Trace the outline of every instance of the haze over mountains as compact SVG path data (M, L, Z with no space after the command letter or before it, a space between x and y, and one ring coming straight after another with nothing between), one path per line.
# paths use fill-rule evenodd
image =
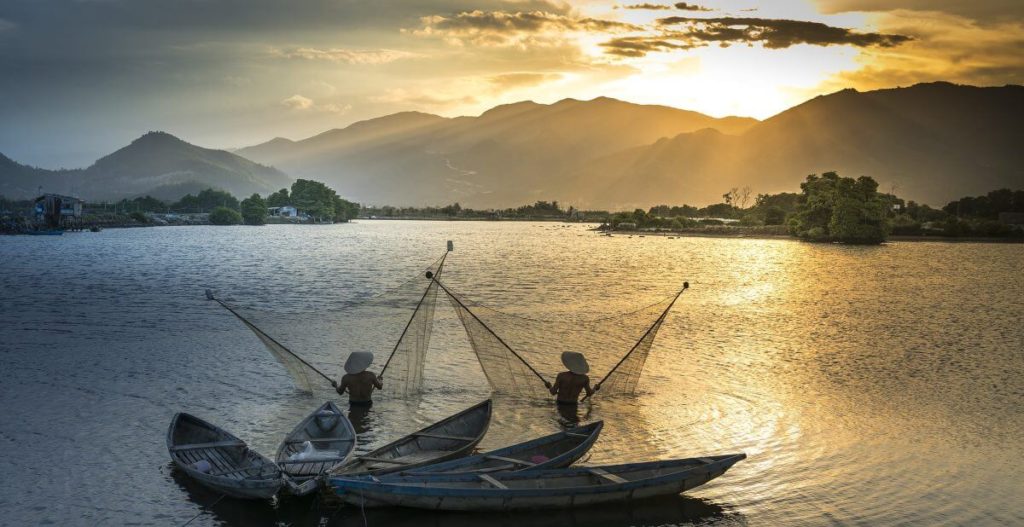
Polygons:
M13 198L28 198L36 195L40 186L44 191L74 195L93 200L114 200L147 194L165 200L175 200L187 194L210 187L220 188L239 196L248 196L254 192L267 193L289 185L293 180L277 169L261 165L229 152L198 147L164 132L149 132L127 146L98 160L89 168L70 170L46 170L19 164L0 154L0 195Z
M0 156L0 194L18 198L34 193L37 186L99 199L151 193L168 200L207 185L222 188L238 195L265 193L288 185L291 177L321 180L349 199L369 204L434 205L456 202L478 208L514 206L537 200L556 200L584 208L624 209L662 204L705 204L717 202L728 188L750 186L755 193L794 192L807 174L835 170L846 176L872 175L887 192L894 184L900 196L935 205L1002 187L1024 188L1024 86L984 88L935 83L861 93L848 89L811 100L763 121L732 117L721 119L670 107L638 105L606 98L583 101L568 99L549 105L525 102L496 107L477 117L446 118L418 112L400 113L357 123L298 141L280 138L230 153L196 147L165 134L149 134L84 170L51 172L22 166Z

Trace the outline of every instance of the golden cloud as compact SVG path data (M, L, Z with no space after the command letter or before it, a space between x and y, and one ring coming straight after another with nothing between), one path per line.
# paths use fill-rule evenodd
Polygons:
M278 58L312 60L322 60L334 62L344 62L350 64L384 64L407 58L415 57L418 55L410 52L387 49L365 50L358 50L339 48L322 49L306 47L288 49L271 49L271 55Z

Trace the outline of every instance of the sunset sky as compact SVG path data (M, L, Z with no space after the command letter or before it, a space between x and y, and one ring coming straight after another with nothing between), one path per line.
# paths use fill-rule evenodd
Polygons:
M850 87L864 90L940 80L985 86L1024 83L1024 2L1019 0L963 1L943 0L703 0L691 3L582 1L420 0L409 2L316 0L7 0L0 4L0 152L20 162L51 168L84 166L150 130L163 130L208 147L240 147L281 136L298 139L356 121L404 110L418 110L448 116L475 115L495 105L527 99L548 103L568 97L586 99L604 95L633 102L669 105L718 116L737 115L765 118L814 96Z

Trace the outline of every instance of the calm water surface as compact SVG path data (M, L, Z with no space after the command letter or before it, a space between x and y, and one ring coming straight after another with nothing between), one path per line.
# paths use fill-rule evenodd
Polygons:
M782 240L598 236L582 226L512 223L366 221L338 226L196 227L112 230L52 237L0 237L0 416L0 524L107 524L180 525L201 512L192 525L586 525L1003 525L1024 523L1024 245L893 243L878 247L820 246ZM647 504L532 515L427 514L394 510L327 509L314 499L265 504L222 500L171 470L163 438L173 412L194 412L236 433L265 455L272 455L285 432L333 392L303 395L252 334L222 309L202 298L206 286L284 304L315 299L327 306L374 292L410 277L439 256L447 239L456 241L446 269L446 282L480 302L555 316L568 310L596 314L661 298L689 279L691 287L661 329L636 397L596 399L576 416L562 416L548 403L496 396L495 416L482 448L494 447L558 430L569 418L607 421L587 464L744 452L750 456L722 477L686 496ZM426 374L427 393L410 400L381 400L360 421L362 448L369 449L486 398L488 387L458 327L440 310ZM311 357L330 373L340 372L340 353ZM620 349L592 359L598 372L619 357Z

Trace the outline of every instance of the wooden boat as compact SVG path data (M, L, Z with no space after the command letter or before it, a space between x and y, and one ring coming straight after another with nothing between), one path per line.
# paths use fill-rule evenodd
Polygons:
M463 456L471 452L483 437L489 425L492 409L492 403L489 399L461 412L364 455L357 456L346 464L330 471L331 474L368 474L377 475L415 468Z
M381 478L370 476L339 476L330 478L330 482L341 499L350 504L365 507L396 506L435 510L492 511L569 508L612 502L623 502L677 494L697 487L719 476L746 456L742 453L721 456L594 467L584 467L515 472L446 475L393 475Z
M34 230L26 231L25 234L32 235L63 235L64 231L62 230L55 229L51 230Z
M480 454L426 466L408 471L402 471L401 474L433 474L490 473L508 471L516 472L521 471L567 467L582 457L592 446L597 439L603 426L603 420L585 426L563 431L529 441Z
M178 468L202 484L231 497L247 499L267 499L273 497L284 483L280 469L272 461L249 449L243 441L226 431L195 416L185 413L176 413L167 432L167 446L172 460Z
M305 495L317 489L317 479L331 469L348 461L352 454L356 445L356 433L351 423L341 410L332 402L328 401L300 422L286 437L276 453L276 462L288 479L288 488L294 495ZM308 441L312 451L312 456L303 455L304 448Z

